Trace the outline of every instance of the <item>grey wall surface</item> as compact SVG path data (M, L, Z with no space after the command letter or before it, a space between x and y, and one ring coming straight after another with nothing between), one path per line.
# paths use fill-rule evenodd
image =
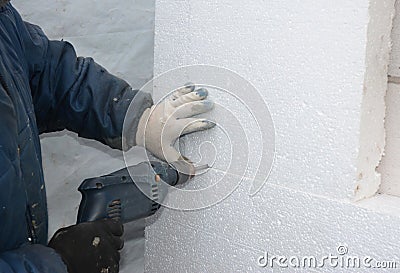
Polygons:
M66 1L26 1L16 0L11 2L18 9L25 20L40 26L51 39L63 39L73 44L79 56L87 56L92 57L114 74L121 77L127 81L135 88L139 88L152 78L153 72L154 17L154 1L150 0L98 1L93 0L75 1L70 0Z
M400 123L398 122L400 111L399 105L400 101L400 1L396 0L396 14L393 22L391 59L389 65L389 84L386 96L386 116L385 120L386 140L385 154L381 162L379 169L380 173L382 173L382 182L380 186L380 192L396 196L400 196L400 155L399 151L400 147Z

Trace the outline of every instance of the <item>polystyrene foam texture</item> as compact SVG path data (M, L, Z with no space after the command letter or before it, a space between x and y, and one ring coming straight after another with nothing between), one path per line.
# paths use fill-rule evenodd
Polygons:
M385 260L398 259L399 248L395 243L399 218L383 215L360 208L349 200L355 187L356 167L359 145L360 120L365 68L369 1L254 1L245 4L235 1L176 1L158 0L156 4L155 45L155 75L183 65L210 64L231 69L250 81L261 92L271 111L276 131L276 161L267 184L253 198L248 195L249 180L245 179L234 193L225 200L209 209L187 212L165 209L150 221L147 232L146 272L267 272L256 265L257 254L266 250L278 255L301 255L336 254L336 246L347 244L351 255L369 255ZM219 155L226 153L224 141L219 138L220 131L215 130L185 137L182 150L195 158L198 147L204 141L212 139ZM194 188L211 183L223 174L215 172L196 177ZM161 96L170 91L167 84L155 87L155 96ZM237 179L234 170L223 179ZM218 103L223 100L210 92L210 97ZM215 153L205 147L201 154ZM334 272L338 269L323 268L327 272ZM250 122L246 130L255 131ZM239 106L228 102L226 108ZM227 162L220 158L218 164L223 165ZM217 120L225 117L215 114Z
M172 210L162 210L155 217L146 230L146 272L266 272L266 269L258 267L256 259L266 251L271 255L301 256L314 255L318 257L331 254L337 256L337 247L341 245L348 246L350 256L371 256L378 260L399 260L399 246L395 242L400 238L395 231L400 221L397 217L386 216L363 209L346 202L335 201L267 184L255 198L248 197L246 186L242 186L226 200L210 209L193 212L183 212ZM319 270L326 272L337 272L338 268L331 268L327 266ZM280 272L284 270L276 268L274 272ZM291 268L291 272L297 269Z
M345 198L351 196L354 186L353 182L356 159L358 153L359 123L364 70L366 33L368 18L368 1L307 2L274 2L254 1L249 5L228 1L210 1L206 3L202 1L161 1L157 1L155 56L155 75L180 66L201 63L225 67L231 69L251 82L262 94L270 109L276 130L276 162L275 167L281 174L279 181L269 181L302 191L306 189L314 193L335 198ZM166 90L160 90L154 93L160 92L164 94Z

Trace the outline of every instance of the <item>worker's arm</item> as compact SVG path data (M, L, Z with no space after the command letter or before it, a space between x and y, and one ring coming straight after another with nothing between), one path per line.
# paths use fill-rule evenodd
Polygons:
M20 225L24 221L18 222L10 221L13 219L12 215L21 219L25 219L25 200L21 200L13 191L23 191L21 173L18 152L17 136L18 132L16 111L5 87L0 84L0 152L0 209L0 219L0 234L8 234L8 242L0 241L0 247L8 251L0 252L0 273L7 273L67 273L66 267L60 257L53 249L39 245L29 245L19 248L15 244L15 231L16 225Z
M132 107L134 111L130 113L131 128L135 131L140 118L145 109L152 105L151 94L135 91L123 80L109 73L91 58L77 57L74 48L70 43L63 41L50 41L38 26L24 23L25 31L21 31L25 46L25 53L29 70L29 74L33 100L38 127L40 132L48 132L66 129L76 132L83 137L98 140L114 148L121 148L121 139L123 123L127 109L135 97Z
M122 131L125 117L125 125L129 128L124 137L126 141L124 149L138 144L145 147L158 157L168 161L180 158L180 154L172 147L175 141L180 135L208 129L215 124L202 119L194 119L189 117L211 110L213 106L212 102L205 100L208 93L204 90L195 90L193 85L182 89L172 96L173 102L169 100L165 103L150 108L153 104L150 94L134 90L123 80L112 75L90 58L77 57L72 45L63 41L50 41L39 27L27 23L23 23L22 39L24 44L37 123L40 132L48 132L66 129L76 132L83 137L95 139L115 148L122 148ZM181 110L166 127L165 121L169 119L180 106ZM126 114L129 106L129 114Z
M29 67L30 77L30 82L37 121L40 133L66 129L76 132L83 137L95 139L115 148L122 148L122 132L125 115L126 119L125 125L129 128L125 133L125 148L129 148L137 144L144 146L159 158L169 161L177 160L181 155L171 146L180 135L208 129L215 125L203 119L191 118L192 116L206 112L212 109L213 103L207 99L207 91L203 89L197 90L192 86L181 89L165 102L150 109L153 104L150 94L134 90L123 80L110 74L102 67L94 62L92 58L77 57L72 45L63 41L50 41L38 27L25 22L25 52ZM179 114L174 112L180 108ZM170 121L167 125L166 120ZM170 119L175 114L177 115Z
M25 195L20 193L25 191L26 184L22 179L20 163L20 151L17 140L18 130L18 124L17 111L10 96L10 91L0 75L0 195L0 234L5 235L0 238L0 273L67 273L67 266L69 273L86 272L100 272L102 268L110 268L109 273L118 272L119 264L119 251L123 245L122 239L123 227L121 223L110 220L86 223L61 229L57 231L50 242L49 247L37 244L30 244L27 237L23 241L24 235L15 233L28 231L25 226L26 216L26 202ZM94 239L98 240L97 245L93 245Z
M0 253L0 272L3 273L67 273L67 267L63 262L60 256L51 248L40 245L28 245L15 250Z

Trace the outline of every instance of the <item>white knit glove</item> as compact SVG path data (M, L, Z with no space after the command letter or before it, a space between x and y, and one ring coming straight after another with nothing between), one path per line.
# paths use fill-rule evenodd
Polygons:
M203 88L195 90L195 86L191 84L186 84L183 88L176 90L173 94L157 104L145 110L139 121L136 137L136 141L137 145L144 147L158 158L166 161L171 162L183 159L187 160L173 146L175 142L180 136L194 132L209 129L215 126L214 122L205 119L193 118L196 115L207 112L213 109L214 105L212 101L206 99L208 95L207 90Z

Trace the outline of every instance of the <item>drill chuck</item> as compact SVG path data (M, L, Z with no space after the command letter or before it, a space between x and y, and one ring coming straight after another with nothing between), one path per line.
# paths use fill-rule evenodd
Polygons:
M189 163L186 161L177 161L170 163L174 170L175 169L177 172L178 178L175 185L178 185L186 183L189 180L195 176L195 169L193 165L194 164Z

